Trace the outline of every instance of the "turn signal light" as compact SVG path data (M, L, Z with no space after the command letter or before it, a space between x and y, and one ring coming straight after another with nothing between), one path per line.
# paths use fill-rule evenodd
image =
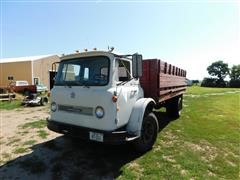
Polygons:
M112 100L114 103L117 102L117 98L118 100L117 96L114 96L113 95Z

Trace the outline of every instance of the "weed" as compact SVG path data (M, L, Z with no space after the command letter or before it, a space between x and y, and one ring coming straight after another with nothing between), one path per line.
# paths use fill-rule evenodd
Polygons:
M46 127L46 120L41 120L43 119L40 120L26 123L20 127L24 128L23 129L29 128L33 129L31 128L36 128L37 129Z
M23 146L24 145L32 145L36 143L36 141L34 140L31 140L24 142Z
M37 132L39 137L43 138L41 139L46 139L49 134L44 130L38 130Z
M20 108L21 106L21 101L19 100L15 100L13 101L9 101L11 102L5 101L1 101L0 104L0 109L8 110L17 109L15 108Z
M29 150L27 148L19 147L15 149L14 152L14 153L19 154L27 152Z

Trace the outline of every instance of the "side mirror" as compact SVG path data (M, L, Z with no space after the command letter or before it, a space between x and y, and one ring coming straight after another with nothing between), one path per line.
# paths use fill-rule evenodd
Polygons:
M142 56L143 55L139 54L136 53L132 55L132 73L134 78L138 78L142 76Z

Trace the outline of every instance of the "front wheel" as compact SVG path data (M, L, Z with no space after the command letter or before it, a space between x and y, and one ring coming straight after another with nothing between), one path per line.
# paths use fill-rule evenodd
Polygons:
M158 122L156 116L152 112L150 113L144 117L142 124L141 134L139 138L135 141L134 142L134 146L137 151L141 152L145 152L151 149L156 140L158 131Z

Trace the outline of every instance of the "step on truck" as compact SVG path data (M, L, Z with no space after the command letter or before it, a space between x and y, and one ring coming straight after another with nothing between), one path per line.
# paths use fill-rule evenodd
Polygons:
M151 149L156 140L159 128L159 124L156 115L156 110L164 106L168 115L175 118L179 117L182 106L183 93L186 89L186 71L158 59L142 59L142 55L136 53L132 55L119 55L109 51L87 51L89 52L76 53L62 56L59 64L54 86L51 92L51 111L50 116L47 120L47 125L50 130L60 133L78 137L82 139L112 144L132 141L137 151L143 152Z

